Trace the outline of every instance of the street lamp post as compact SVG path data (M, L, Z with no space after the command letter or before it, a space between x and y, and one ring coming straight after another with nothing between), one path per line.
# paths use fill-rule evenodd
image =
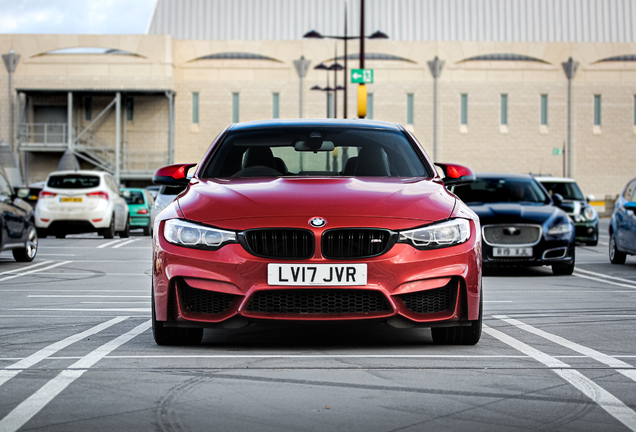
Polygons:
M359 36L349 36L347 33L347 14L346 3L345 5L345 17L344 34L343 36L323 35L315 30L311 30L303 36L303 38L326 39L335 39L344 41L344 109L343 118L347 118L347 97L348 65L347 67L348 59L348 53L347 40L360 39L361 41L360 63L362 68L364 64L364 46L362 41L364 38L369 39L388 39L387 35L381 31L377 31L371 35L362 37L363 33ZM364 15L363 13L364 9L362 6L361 22L363 23L364 19ZM364 27L362 23L361 30L363 31ZM337 62L337 58L333 60Z
M14 141L14 114L13 91L13 85L12 78L20 58L20 54L15 54L13 50L10 50L9 54L4 54L2 56L8 75L9 106L10 110L9 115L9 144L14 155L17 153Z
M299 118L303 118L303 81L310 63L310 60L306 60L303 55L299 60L294 60L293 62L296 70L299 77L300 84L299 93Z

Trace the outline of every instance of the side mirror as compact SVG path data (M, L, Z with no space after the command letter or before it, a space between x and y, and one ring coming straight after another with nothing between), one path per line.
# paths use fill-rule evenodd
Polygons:
M444 178L442 180L445 186L453 186L467 183L471 182L475 180L475 176L473 172L470 168L461 165L453 164L439 163L435 163L435 165L441 168L444 174Z
M629 201L631 202L626 202L624 206L625 208L625 209L629 210L636 211L636 202L634 201Z
M153 176L153 183L161 185L174 186L186 186L190 181L187 175L189 169L197 165L198 164L176 164L160 168L156 170Z
M16 196L21 199L26 199L28 198L30 193L30 189L28 188L18 188L16 191Z
M564 200L562 195L557 193L555 193L552 195L552 199L554 203L556 206L560 206L563 204L563 200Z

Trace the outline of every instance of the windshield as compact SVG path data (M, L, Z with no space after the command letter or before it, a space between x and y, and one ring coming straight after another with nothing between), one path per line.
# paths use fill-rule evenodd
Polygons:
M236 131L232 132L222 141L203 171L202 177L310 176L372 176L395 177L433 177L433 171L402 132L369 128L320 127L305 127L274 127Z
M124 191L124 198L127 204L143 204L145 203L143 193L139 191Z
M543 186L547 189L551 196L555 193L562 195L563 199L568 200L578 200L583 201L585 199L580 189L576 183L572 182L562 182L546 181L542 181Z
M93 188L99 186L100 182L100 176L84 175L78 175L72 174L68 175L51 176L48 180L47 185L48 187L64 189L74 189Z
M543 204L550 200L538 183L532 179L516 178L482 178L465 185L455 187L453 192L467 204L504 203L517 202Z

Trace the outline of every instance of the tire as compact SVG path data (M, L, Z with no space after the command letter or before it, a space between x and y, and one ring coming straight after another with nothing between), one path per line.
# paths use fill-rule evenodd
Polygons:
M63 239L67 236L66 235L65 233L57 233L56 232L55 237L59 239Z
M143 227L143 235L145 236L149 236L153 233L151 233L151 229L150 225Z
M37 253L38 245L38 235L37 231L35 227L31 226L28 230L27 241L24 248L16 249L12 250L13 255L15 260L19 262L31 262L35 257Z
M593 240L595 241L590 241L586 242L586 245L589 246L597 246L598 244L598 240Z
M130 221L127 217L125 229L119 233L120 238L128 238L130 235Z
M483 303L483 290L480 296L479 317L478 319L472 322L470 326L440 327L436 327L430 328L434 344L445 345L474 345L478 343L481 337L482 329Z
M164 322L156 320L154 293L153 289L151 298L152 310L152 331L154 339L157 345L163 346L184 345L199 345L201 342L203 334L203 328L188 328L166 327L164 326Z
M103 231L102 234L105 239L113 239L115 235L115 217L114 213L111 217L111 222L108 228Z
M626 261L626 256L627 254L618 250L617 247L614 232L610 233L609 248L609 256L611 264L624 264Z
M46 238L48 234L48 233L47 229L43 228L37 228L37 233L39 238Z
M575 267L575 253L573 253L571 262L567 263L553 264L552 267L552 271L554 275L562 276L571 275L573 274Z

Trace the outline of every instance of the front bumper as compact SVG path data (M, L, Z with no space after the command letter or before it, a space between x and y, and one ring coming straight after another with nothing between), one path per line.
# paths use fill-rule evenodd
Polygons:
M481 243L473 225L473 234L467 243L444 249L420 251L407 244L397 243L384 255L371 258L351 260L329 260L321 257L319 249L312 259L294 261L295 264L326 264L363 263L367 265L367 285L360 286L270 286L267 281L268 263L289 263L291 260L278 260L259 257L249 254L240 244L229 244L216 251L204 251L185 248L168 243L162 236L164 222L160 221L153 242L153 283L156 318L166 326L201 327L234 327L257 321L344 321L367 320L384 321L398 327L421 326L425 327L468 324L478 318L481 289ZM320 238L321 231L317 230L316 239Z
M540 242L532 246L532 255L527 257L523 256L497 257L494 256L494 247L485 243L483 245L483 266L498 266L540 266L571 262L575 253L575 246L573 242L569 240L550 240L542 239Z

